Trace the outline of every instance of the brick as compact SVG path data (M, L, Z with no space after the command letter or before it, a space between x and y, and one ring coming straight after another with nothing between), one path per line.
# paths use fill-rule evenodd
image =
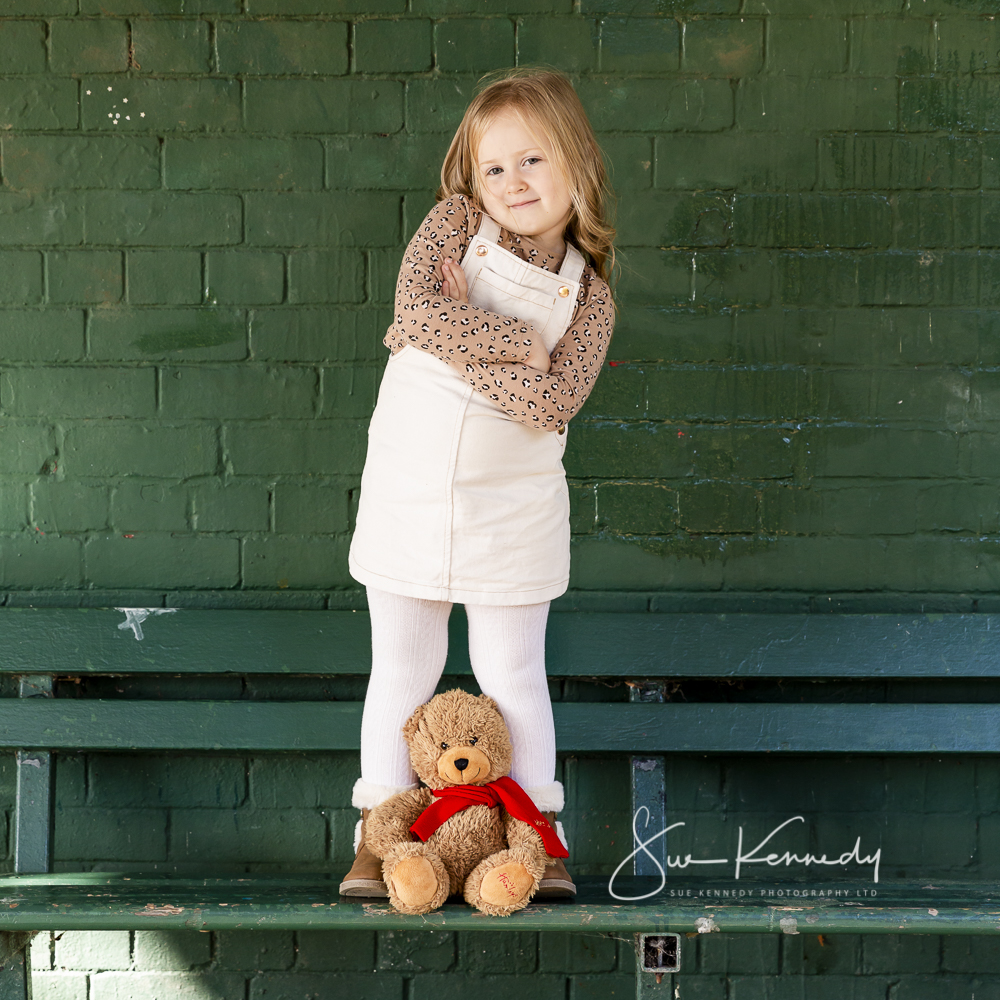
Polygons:
M896 245L918 247L970 247L989 246L996 243L995 228L1000 218L1000 196L993 194L943 194L942 193L901 193L897 200Z
M77 5L76 0L18 0L13 8L18 14L30 16L34 15L67 14L77 14Z
M252 802L258 807L270 809L297 808L339 807L350 800L353 786L360 774L357 754L331 753L318 758L270 755L256 758L250 763L249 776Z
M450 970L455 962L456 952L455 933L447 931L381 931L378 936L378 970L400 972L445 972Z
M31 975L32 981L33 996L43 1000L87 1000L88 990L88 977L82 973L52 972L38 972L33 966Z
M896 76L921 74L933 71L935 48L933 21L927 20L903 19L857 18L849 21L851 36L851 71L866 76Z
M7 413L26 416L101 417L134 417L151 416L155 407L154 386L156 373L151 369L129 369L74 367L47 368L33 367L8 369L0 380L0 402Z
M249 983L249 1000L278 1000L282 998L296 996L308 997L312 1000L338 1000L345 995L363 997L368 1000L403 1000L404 981L401 977L388 975L384 973L363 975L350 973L334 977L318 974L296 972L263 974L255 976Z
M31 305L40 303L42 299L42 256L36 251L0 251L0 266L5 276L5 284L0 290L0 304ZM0 322L4 323L3 329L6 335L8 321L15 321L19 315L22 324L31 316L39 316L35 311L18 314L6 311L0 317ZM7 353L5 344L4 357L12 361Z
M348 527L347 490L341 485L335 483L325 487L278 484L274 489L275 531L284 534L308 534L313 533L334 534L346 531Z
M134 943L136 970L165 970L188 971L198 966L207 964L211 959L211 937L195 931L148 931L136 930Z
M729 242L732 217L732 202L724 196L653 191L633 194L623 202L616 216L616 223L622 244L627 246L686 247L724 245Z
M140 130L158 133L184 131L190 127L214 131L240 128L240 85L236 80L218 78L154 79L119 76L93 76L82 81L82 119L84 128L90 130L106 129L121 132Z
M424 19L396 19L390 20L372 19L358 22L354 27L353 56L356 71L363 73L387 73L422 72L430 69L432 60L432 22Z
M537 961L537 934L530 932L466 932L459 940L460 947L459 966L462 970L472 970L485 975L502 972L509 975L534 972Z
M56 861L101 860L153 862L166 859L166 811L161 809L120 809L110 813L101 809L75 808L63 810L55 829L53 854ZM82 968L95 969L93 948L86 948L86 957L63 961L57 942L56 967ZM122 964L106 964L99 957L95 968L127 968L128 932L117 932L124 934L124 954L116 949L114 961Z
M110 305L120 302L123 295L123 267L122 254L117 251L87 251L50 252L47 256L49 273L49 300L54 303L70 303Z
M677 523L677 491L662 484L626 483L603 482L597 486L597 523L602 528L619 533L634 534L665 534L673 531Z
M227 74L266 75L342 75L348 70L347 23L340 21L304 21L267 20L263 21L223 21L218 23L217 44L220 71Z
M862 974L890 974L900 969L906 969L910 974L933 973L939 970L939 960L937 949L928 948L925 936L899 934L867 935L863 942Z
M848 23L842 18L811 17L807 18L777 17L769 19L767 26L767 67L769 72L802 76L808 76L814 73L838 73L847 69L847 37Z
M922 370L906 372L836 372L816 373L812 379L812 392L818 414L823 418L862 419L869 417L889 420L912 421L916 420L958 422L968 418L970 411L970 383L967 376L949 371Z
M115 535L96 536L89 539L85 552L87 578L95 587L175 587L196 589L232 587L237 583L239 570L238 539L200 535L136 534L132 538Z
M858 258L855 254L828 252L790 252L778 255L775 279L780 285L780 301L787 304L824 306L839 305L855 305L859 300L858 277Z
M91 975L89 1000L129 1000L139 994L146 1000L200 1000L207 994L218 997L239 997L246 987L246 981L244 975L233 973L207 972L108 972Z
M731 126L733 122L733 97L729 84L723 80L660 80L637 78L583 79L576 88L595 130L652 131L717 131Z
M699 253L696 259L696 268L694 276L694 288L691 301L715 306L750 305L766 305L770 300L773 268L769 256L760 252L735 250Z
M223 485L216 481L210 485L200 484L191 490L192 502L192 528L201 531L267 531L269 526L269 491L265 485L247 484L231 481Z
M45 27L44 22L15 21L11 20L0 24L0 63L8 74L21 74L44 73L46 60Z
M177 14L177 8L172 0L80 0L81 14L125 14L146 16L160 14ZM184 12L189 15L209 13L238 14L242 12L239 0L187 0L184 7Z
M202 806L229 809L242 805L247 797L244 759L213 754L209 757L142 754L125 754L103 753L90 756L88 783L90 805L111 809L138 807Z
M170 860L208 862L279 862L284 864L322 861L325 856L326 824L322 816L310 810L250 810L233 812L215 809L190 809L174 808L172 812Z
M444 78L419 78L406 80L405 105L405 118L407 131L411 133L449 133L449 138L460 122L469 103L475 92L476 80L474 76L456 76Z
M608 934L563 933L554 932L539 935L539 972L591 973L613 971L616 964L616 943L613 936Z
M55 941L55 968L86 971L119 970L130 968L130 935L128 931L63 931Z
M293 304L306 303L354 303L363 301L365 293L365 263L363 254L356 251L322 250L308 250L288 253L288 301Z
M257 474L359 474L362 469L366 445L365 425L358 421L333 420L329 421L286 422L280 432L254 423L228 425L225 432L226 450L236 475Z
M929 304L934 301L943 304L955 303L959 304L977 300L976 278L982 278L982 271L990 269L992 262L987 255L982 262L956 255L908 252L876 253L865 260L865 267L859 267L858 303L873 305L914 305ZM989 282L983 282L986 299L992 294Z
M620 254L623 270L621 282L616 292L628 306L644 305L669 306L688 304L692 295L692 267L693 255L689 252L646 248L626 249Z
M87 219L87 242L112 245L181 246L234 243L241 242L241 202L237 196L218 194L195 194L168 192L87 192L84 196Z
M306 417L314 412L317 384L316 372L313 368L287 366L264 368L256 366L187 367L164 370L161 392L161 405L164 413L187 417Z
M106 486L93 486L72 482L43 481L32 484L33 523L45 532L62 532L100 530L107 528L109 520L110 492Z
M709 940L707 936L698 939L699 951L699 972L725 975L736 974L763 975L772 976L780 973L780 949L781 941L777 935L719 935Z
M251 193L246 196L246 242L258 246L393 246L400 240L399 197L375 192L330 192L321 194L301 193L285 193L279 194Z
M830 247L855 247L888 246L892 239L893 215L889 198L884 195L757 194L735 196L733 209L732 240L737 245L763 246Z
M780 145L763 144L753 135L730 134L676 135L658 136L655 141L655 183L658 188L699 189L783 190L787 188L812 188L816 173L816 138L784 133Z
M645 135L632 136L628 135L602 134L597 137L607 162L611 184L616 191L648 189L652 185L653 175L652 139Z
M166 486L160 482L142 483L133 479L129 479L116 486L112 502L111 527L120 532L166 531L184 532L190 528L188 513L188 490L184 487Z
M0 531L21 531L28 525L28 489L25 484L7 483L0 483Z
M558 66L565 72L578 72L597 68L600 48L598 22L574 16L570 17L529 17L519 19L517 33L517 60L520 65L536 64L547 61Z
M582 534L593 531L596 525L597 516L596 501L596 491L593 485L574 482L568 482L570 505L570 525L572 534Z
M90 325L90 357L96 360L145 361L172 360L211 361L244 359L247 355L246 319L242 310L206 307L186 309L117 309L113 311L92 313ZM188 265L197 266L197 261L176 260L168 253L151 254L137 268L153 267L154 261L165 256L164 267L167 274L187 273Z
M996 131L1000 126L1000 81L988 78L963 76L955 79L910 79L901 81L899 103L901 129L911 132L930 131L938 129L960 132Z
M636 988L635 976L629 975L572 976L570 980L573 1000L605 1000L609 998L631 998Z
M244 541L243 578L245 586L252 588L275 589L334 589L352 585L347 568L348 539L310 536L266 536Z
M330 417L351 418L349 417L369 418L375 407L383 366L359 366L327 368L321 369L322 383L322 415Z
M285 276L284 256L279 253L262 253L250 251L210 252L205 256L206 298L213 305L218 303L240 305L280 303L284 297Z
M939 72L958 73L997 72L1000 67L1000 25L992 18L944 19L937 24L937 61L936 68Z
M320 142L311 138L290 138L274 139L263 137L170 137L164 143L165 183L168 188L185 190L208 189L261 190L317 190L323 186L323 150Z
M594 12L601 13L619 13L629 15L658 14L677 15L696 14L733 14L739 12L740 0L581 0L581 8L584 13Z
M609 352L610 358L615 361L647 359L651 360L685 362L701 362L730 360L734 357L733 328L733 316L713 313L706 310L691 310L682 308L632 307L617 325ZM759 313L755 311L746 315L756 317Z
M280 361L284 360L321 361L386 359L387 351L382 342L387 328L392 320L391 311L386 309L285 309L257 309L252 314L250 339L252 357L257 360Z
M621 18L603 18L600 22L600 65L603 72L649 72L658 73L680 69L680 24L672 19L659 18L625 17Z
M23 422L0 418L0 467L6 476L21 473L46 474L51 471L50 464L55 462L55 439L52 429L36 422Z
M22 193L0 194L0 245L80 245L83 241L83 213L80 201L75 195L40 195L36 197Z
M368 260L367 293L369 301L390 304L394 303L396 285L403 257L403 249L398 247L390 249L377 249L369 251L366 255Z
M457 1000L468 995L471 990L481 989L493 1000L548 1000L565 995L566 981L564 976L535 974L529 977L508 975L461 975L451 973L446 975L440 974L429 974L416 979L410 994L410 1000Z
M247 82L247 128L256 131L290 133L313 132L322 134L350 132L373 133L390 133L398 131L402 125L402 84L396 81L326 80L288 80L251 80Z
M483 18L461 17L435 21L434 26L434 50L436 67L443 72L484 72L513 65L515 61L514 22L507 18Z
M295 942L291 931L262 930L232 931L216 932L216 956L219 969L277 971L289 969L295 960Z
M84 349L84 315L82 310L64 309L47 309L43 310L0 310L0 328L3 332L3 357L5 361L33 361L56 362L81 360ZM0 269L4 266L7 255L0 255ZM36 254L25 254L24 257L38 258ZM17 263L14 267L16 281Z
M838 136L819 139L819 177L821 188L873 189L978 188L980 184L981 149L979 140L963 137Z
M430 14L470 14L486 15L551 13L568 14L572 8L572 0L413 0L412 8L415 13Z
M877 483L863 488L819 489L811 490L781 487L763 492L761 500L761 523L763 531L770 533L863 535L910 534L917 529L917 490L910 484L896 485Z
M126 257L128 300L132 305L153 304L161 305L182 304L199 304L203 301L202 284L202 254L196 251L162 250L152 251L127 251ZM153 322L166 320L166 315L148 312L143 315ZM104 318L104 322L114 325L121 313ZM136 340L141 340L150 334L145 333L137 335ZM135 311L128 310L129 318L135 320ZM171 313L175 320L178 314ZM96 320L99 326L103 320Z
M400 190L434 187L439 181L441 151L422 138L396 134L397 135L336 137L327 141L327 185L332 188L372 188L382 190Z
M777 77L750 78L741 84L736 104L736 124L739 129L782 131L826 130L847 131L892 131L897 125L896 86L893 81L867 78L827 79L807 79L798 84Z
M212 70L212 61L208 22L200 20L160 20L137 18L131 21L131 40L134 47L134 58L144 72L159 74L205 74ZM220 29L229 28L229 22L221 22Z
M771 16L775 15L800 17L823 16L845 16L849 15L870 16L881 14L899 14L901 6L898 0L748 0L744 5L744 12Z
M71 20L55 20L50 24L52 69L59 74L80 73L124 72L128 67L128 31L126 22L107 18L91 19L80 18Z
M760 71L763 61L763 51L764 21L756 18L720 19L693 20L685 24L682 66L685 71L732 77L746 76Z
M824 476L891 478L932 478L954 475L958 468L958 435L949 431L842 427L826 429L811 445L814 455L814 474Z
M375 970L375 932L359 930L303 930L297 932L298 956L298 968L312 972L366 972Z
M0 129L16 129L35 130L76 128L78 123L78 113L75 81L59 79L53 80L36 78L29 81L18 79L0 81Z
M682 488L678 493L678 520L681 527L688 531L712 533L725 532L752 533L757 527L757 499L755 490L743 486L721 483L706 483Z
M347 14L402 13L406 7L406 0L248 0L248 12L255 15L264 14L276 14L284 16L326 14L342 15Z

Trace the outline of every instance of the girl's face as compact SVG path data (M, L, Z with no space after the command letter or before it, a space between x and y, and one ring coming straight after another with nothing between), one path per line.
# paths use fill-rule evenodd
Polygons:
M483 135L476 153L479 185L485 211L504 228L531 239L545 249L558 255L564 250L563 233L573 211L569 188L553 157L551 147L543 136L534 134L513 116L501 116L496 119Z

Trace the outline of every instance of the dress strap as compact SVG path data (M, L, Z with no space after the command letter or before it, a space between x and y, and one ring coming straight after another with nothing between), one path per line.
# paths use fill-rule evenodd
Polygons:
M578 282L582 276L585 265L585 261L580 253L572 244L567 241L567 247L563 262L559 271L560 276L569 281Z
M491 243L498 243L500 236L500 225L488 215L484 213L479 229L476 235L480 236L484 241Z

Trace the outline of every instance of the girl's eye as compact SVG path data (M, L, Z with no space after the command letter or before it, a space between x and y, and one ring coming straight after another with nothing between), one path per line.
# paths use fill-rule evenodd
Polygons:
M478 742L478 737L473 736L470 741L470 745L474 745Z
M529 157L524 161L526 165L533 165L533 164L541 161L541 157Z
M442 749L448 749L448 744L444 742L443 741L440 745Z
M486 173L487 176L495 176L498 175L493 172L496 171L502 172L501 168L495 166L494 168L489 168Z

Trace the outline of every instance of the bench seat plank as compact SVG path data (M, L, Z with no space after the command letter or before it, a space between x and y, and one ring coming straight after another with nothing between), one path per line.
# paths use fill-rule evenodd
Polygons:
M1000 707L988 704L661 703L554 703L557 748L564 753L761 752L826 753L1000 753ZM245 752L357 750L360 746L361 702L166 701L111 699L38 699L0 699L0 747L34 749L181 751L196 750Z
M795 933L1000 933L1000 884L936 882L933 892L918 881L873 884L824 882L825 887L849 886L851 895L840 898L798 898L792 895L794 882L719 881L716 892L765 887L789 892L787 898L690 898L680 901L663 896L634 903L617 903L607 892L607 878L579 878L577 900L533 904L510 917L494 920L461 903L449 903L441 910L419 918L398 914L383 900L350 900L337 896L338 877L319 875L249 875L214 878L92 872L0 877L0 930L143 929L354 929L551 930L601 932L701 931ZM657 886L660 880L622 879L615 880L615 890L621 895L641 894L648 881ZM712 881L671 879L667 885L712 891ZM859 888L878 890L877 901L859 894Z
M547 669L551 676L680 677L1000 677L1000 615L687 614L554 612L547 627ZM143 639L138 642L131 629L120 630L126 616L114 609L0 608L3 648L0 673L196 673L367 674L370 663L370 628L366 611L183 610L148 618L141 624ZM451 615L448 674L470 674L464 613Z

